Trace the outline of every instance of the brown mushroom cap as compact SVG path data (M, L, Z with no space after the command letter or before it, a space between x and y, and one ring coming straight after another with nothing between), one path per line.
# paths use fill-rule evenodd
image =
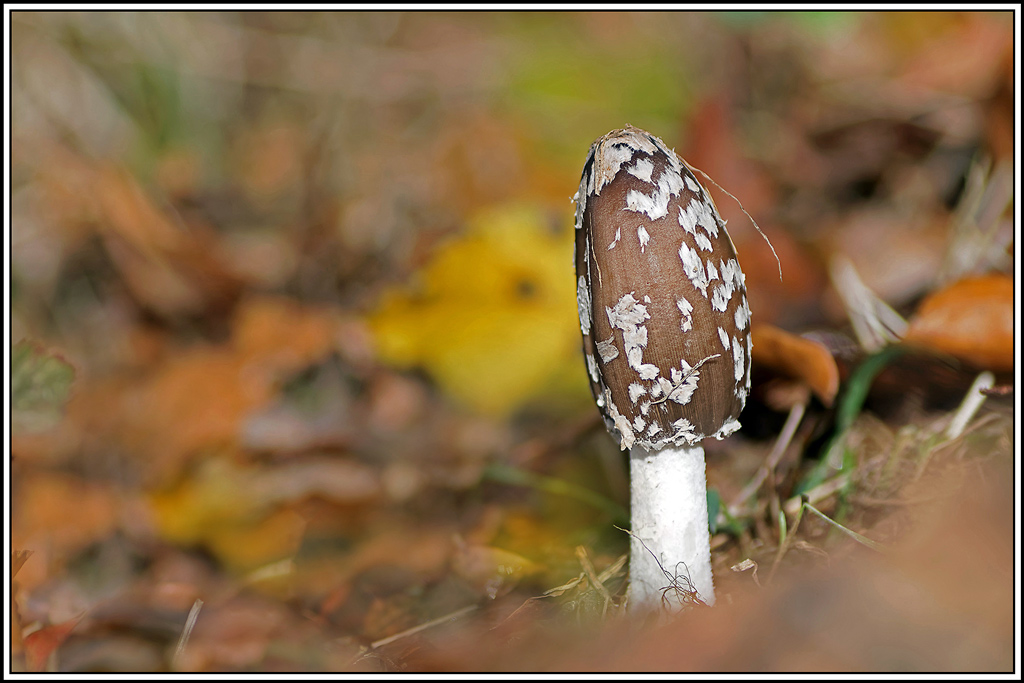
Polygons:
M597 139L591 147L576 197L576 254L577 294L583 343L592 390L610 431L625 449L636 443L649 450L693 444L710 435L720 439L736 430L750 385L750 316L743 277L733 244L711 198L685 163L659 139L639 129L628 126Z

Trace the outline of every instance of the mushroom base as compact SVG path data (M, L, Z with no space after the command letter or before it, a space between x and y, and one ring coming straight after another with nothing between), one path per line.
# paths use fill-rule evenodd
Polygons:
M631 612L650 612L663 607L670 611L677 611L699 600L710 606L715 600L710 554L704 451L700 445L649 452L635 444L630 450L632 538L630 558L628 604Z

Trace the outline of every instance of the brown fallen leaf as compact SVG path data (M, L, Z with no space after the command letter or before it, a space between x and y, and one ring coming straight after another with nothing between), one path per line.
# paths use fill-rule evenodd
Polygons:
M333 348L335 335L334 318L330 310L304 306L283 298L249 296L240 301L232 321L232 336L229 344L191 346L176 352L115 398L119 407L115 410L117 435L128 451L148 457L148 474L157 485L169 482L204 451L235 448L241 442L246 419L266 409L277 394L279 383L288 375L327 356Z
M752 362L764 366L785 376L805 383L826 406L831 406L838 390L839 380L839 371L832 353L823 345L818 342L794 335L774 326L762 324L754 324L751 329L752 341Z
M130 291L140 304L163 315L195 314L208 310L221 311L228 307L239 294L241 282L227 267L227 259L215 234L199 226L183 226L149 196L130 174L116 167L100 167L94 171L91 188L105 246Z
M928 296L911 318L904 340L908 343L950 355L981 368L997 371L1008 371L1014 368L1013 307L1014 295L1012 278L999 272L986 275L962 279Z

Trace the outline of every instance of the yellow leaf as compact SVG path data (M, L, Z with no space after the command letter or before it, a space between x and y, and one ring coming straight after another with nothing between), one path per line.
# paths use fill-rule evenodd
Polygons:
M579 352L580 337L571 264L573 237L568 226L554 233L540 208L510 204L476 214L464 235L442 246L409 286L387 292L370 321L380 359L400 367L418 366L427 370L444 390L468 406L489 414L505 415L529 399L543 393L566 365L574 365L582 389L584 372Z
M228 525L212 529L207 535L206 544L215 555L230 568L239 572L251 570L294 555L299 549L305 528L305 522L300 514L288 508L280 508L254 524Z
M292 556L297 552L305 530L305 520L293 509L293 505L311 496L351 504L371 501L380 488L372 471L346 460L324 458L289 463L280 467L258 466L237 464L226 456L209 456L187 477L173 487L151 493L149 500L158 534L168 542L206 548L231 570L243 573Z
M174 488L153 493L150 499L159 533L164 539L181 544L200 544L223 527L236 527L244 523L256 523L267 509L267 502L253 496L251 490L253 469L241 467L224 458L212 457L205 460L197 472L182 481Z

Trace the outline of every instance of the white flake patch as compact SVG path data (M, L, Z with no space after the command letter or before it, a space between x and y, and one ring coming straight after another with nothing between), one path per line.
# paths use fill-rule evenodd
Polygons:
M651 404L649 401L645 401L640 404L640 408L641 414L646 416L648 414Z
M684 174L684 178L686 185L690 191L696 195L699 195L700 190L700 186L690 173L687 172Z
M591 311L591 297L589 288L585 278L582 274L578 279L577 292L578 308L581 330L584 335L590 334L591 319L590 315Z
M684 418L680 418L672 423L674 429L677 436L675 440L676 444L681 439L685 440L687 443L692 444L699 440L703 437L697 434L694 427L689 421Z
M642 324L644 320L650 319L645 306L639 303L631 292L622 296L614 307L606 307L606 311L611 327L625 330Z
M586 192L591 174L589 169L585 169L584 174L581 178L580 186L574 196L570 199L576 205L575 218L575 229L580 230L583 226L583 216L586 205Z
M593 188L588 188L588 195L599 195L604 186L612 181L623 163L630 161L633 157L635 149L627 145L616 145L611 140L602 145L595 155L595 164L596 176Z
M650 240L650 236L648 232L642 224L637 231L638 238L640 243L641 251L643 254L647 244Z
M708 279L709 282L718 279L719 275L717 270L709 258L707 263L707 267Z
M647 214L652 220L656 220L667 215L669 202L672 196L679 194L683 187L683 182L679 174L667 168L659 178L658 185L653 194L649 196L635 190L628 190L626 198L626 209L633 211Z
M746 329L749 319L750 313L745 295L742 299L740 306L738 306L735 312L735 322L737 330L742 330Z
M731 297L731 288L724 284L719 284L714 289L711 299L712 308L720 312L725 312L729 301Z
M744 350L738 339L734 336L732 339L733 348L734 370L735 381L738 382L743 378L746 366L744 359Z
M728 335L726 331L722 327L718 327L718 334L723 347L727 352L730 348L730 340Z
M632 427L627 418L620 413L612 400L610 396L610 389L605 388L604 393L606 399L608 415L612 420L615 427L619 432L621 436L620 447L624 450L629 449L635 441Z
M622 239L623 235L623 228L619 227L615 227L615 239L611 241L611 243L608 247L608 251L611 251L614 247Z
M599 372L597 364L593 354L587 353L586 356L586 360L589 374L594 383L599 383Z
M682 405L688 404L696 390L700 374L698 370L692 369L686 361L682 359L681 364L683 372L677 375L675 367L672 369L673 381L674 386L667 395L666 400L671 400ZM678 375L679 380L675 379Z
M614 308L606 307L606 312L611 327L622 330L623 336L623 343L628 365L638 372L641 379L650 380L658 376L659 370L656 365L643 363L643 350L647 344L647 328L641 323L650 318L645 306L637 301L631 292L622 296Z
M746 279L741 270L737 260L734 258L727 261L720 261L721 276L723 281L732 283L735 288L742 288Z
M647 343L647 329L644 325L637 328L632 336L632 343L626 347L627 364L638 370L642 363L643 348L645 348Z
M645 387L639 383L631 383L628 388L628 392L630 399L633 404L636 404L640 397L646 393Z
M641 379L648 380L652 380L659 376L660 371L657 365L651 364L643 364L636 368Z
M681 227L687 232L696 236L696 226L698 218L697 211L698 200L692 199L689 203L686 208L680 207L678 221Z
M653 384L650 389L650 396L656 399L664 393L660 384L660 382L664 380L664 378L659 376L658 383Z
M641 415L636 415L633 422L633 428L637 431L642 431L646 425L646 424Z
M745 388L749 391L751 384L751 376L752 356L751 352L752 348L752 338L748 333L746 341L747 358L746 377Z
M695 240L697 245L704 251L712 252L713 248L712 244L708 237L702 233L695 233Z
M697 201L698 206L697 213L697 222L712 238L718 238L718 224L715 215L715 211L707 201Z
M681 331L686 332L690 331L692 328L692 313L693 307L687 299L683 298L676 301L681 314L680 327Z
M641 180L652 184L652 173L654 169L654 165L650 158L643 158L638 160L634 166L627 168L627 172Z
M612 181L620 169L621 165L631 160L637 151L644 152L648 155L653 155L659 148L646 134L642 134L632 130L625 130L614 136L609 135L595 143L593 168L594 168L587 191L588 196L599 194L605 185Z
M733 433L739 429L741 425L735 417L729 417L720 429L714 435L715 438L720 440Z
M648 437L653 437L661 431L661 427L656 421L651 423L646 433Z
M699 289L706 298L708 296L707 289L709 280L704 269L704 265L696 249L691 249L685 242L680 245L679 255L681 259L684 272L695 288Z
M607 364L619 356L619 352L614 343L614 335L605 340L597 342L596 347L603 363Z

